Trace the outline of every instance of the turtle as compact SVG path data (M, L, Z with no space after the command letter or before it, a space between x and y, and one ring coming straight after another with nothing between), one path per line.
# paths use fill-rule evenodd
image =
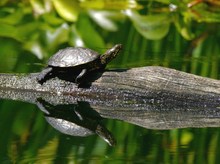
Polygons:
M119 52L122 48L122 44L116 44L111 48L106 51L103 55L100 55L99 53L88 48L80 47L69 47L60 50L51 57L49 58L47 67L41 71L37 77L37 80L41 85L49 79L53 77L60 77L65 74L66 77L71 77L71 78L76 84L80 84L83 80L82 79L87 76L85 75L92 71L104 70L104 69L109 62L117 56Z

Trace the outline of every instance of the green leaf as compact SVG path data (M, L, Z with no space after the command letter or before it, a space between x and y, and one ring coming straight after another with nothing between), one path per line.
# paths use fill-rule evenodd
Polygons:
M4 8L0 10L0 23L3 24L1 23L12 24L18 24L22 19L24 15L23 10L21 8L15 9L10 8L6 9L8 8Z
M64 23L58 27L54 28L56 29L51 30L47 30L46 33L46 41L48 50L55 49L57 48L55 47L59 47L57 46L63 43L67 43L69 38L68 39L69 31L69 27L67 23Z
M76 24L76 27L77 31L81 37L84 42L86 46L95 50L99 50L100 52L100 46L101 48L105 47L105 45L104 41L102 37L98 32L93 26L91 21L87 15L81 14L83 15L80 15L79 19Z
M51 1L43 0L29 0L35 15L36 16L47 13L50 11L51 11L52 7L52 5Z
M116 18L119 19L123 17L124 17L121 12L115 11L99 11L91 10L88 12L90 16L93 20L95 22L101 27L106 30L111 31L117 31L118 29L118 27L115 21Z
M76 0L53 0L53 3L56 10L60 16L66 20L71 22L75 22L77 20L80 9L80 8Z
M119 10L130 9L128 8L136 9L140 9L144 7L135 1L131 0L118 0L120 1L112 0L91 0L93 1L89 0L81 0L80 2L80 6L84 8L91 9L104 9Z
M9 0L1 0L0 2L0 6L2 6L6 4Z
M0 58L0 72L11 72L15 66L17 62L18 58L18 54L20 53L20 44L17 42L10 39L4 38L0 38L0 51L1 49Z
M18 34L15 26L10 25L6 24L1 24L0 29L0 36L3 37L7 37L12 38L18 41L23 41L23 40Z
M136 12L137 11L127 10L126 13L132 21L137 31L143 36L148 39L156 40L161 39L166 36L169 31L170 23L170 19L169 15L165 14L146 15L143 16Z

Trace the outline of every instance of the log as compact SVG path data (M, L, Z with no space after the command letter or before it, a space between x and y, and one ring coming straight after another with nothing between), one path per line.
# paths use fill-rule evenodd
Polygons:
M39 98L45 100L49 103L54 105L61 104L75 104L78 102L86 102L104 118L118 119L132 123L146 128L167 129L189 127L196 127L219 126L220 107L220 81L202 77L168 68L154 66L134 68L126 70L111 70L100 73L92 73L87 80L90 86L82 87L78 87L75 83L57 78L50 79L41 86L36 80L38 73L24 74L0 74L0 98L7 99L18 100L36 104Z

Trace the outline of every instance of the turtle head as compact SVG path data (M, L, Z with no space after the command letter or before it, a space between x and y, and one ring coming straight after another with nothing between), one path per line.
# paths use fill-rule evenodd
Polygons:
M117 56L119 52L122 48L122 44L116 44L116 45L112 47L113 48L107 50L103 55L102 54L100 58L101 60L101 64L104 65L108 64L109 62Z

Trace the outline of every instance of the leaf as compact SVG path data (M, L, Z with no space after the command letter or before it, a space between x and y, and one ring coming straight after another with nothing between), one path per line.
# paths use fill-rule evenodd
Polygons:
M12 38L18 41L22 42L23 40L18 34L15 26L10 25L6 24L1 24L0 29L0 36L3 37L7 37Z
M38 16L42 14L49 13L47 12L51 11L52 7L52 5L51 1L43 0L29 0L32 7L32 9L34 12L35 16Z
M15 10L16 9L9 9L7 10L6 8L2 8L4 9L0 10L0 23L3 24L1 23L11 24L15 24L19 23L22 19L24 15L22 8L19 8Z
M118 30L118 26L117 25L113 20L114 16L115 18L120 17L121 13L120 12L106 11L99 11L91 10L90 9L89 14L94 21L101 27L104 29L108 30L109 31L116 31Z
M20 48L20 44L17 42L10 39L4 38L0 38L0 48L1 52L0 57L0 72L8 72L12 71L16 64L18 59L18 54L20 53L19 48Z
M63 23L63 24L53 30L47 30L46 33L46 39L47 43L46 41L48 48L48 50L52 49L56 49L57 46L63 43L64 43L68 42L69 36L68 37L69 33L69 27L67 23Z
M118 10L122 10L130 8L135 9L139 9L143 8L142 5L138 4L136 1L132 0L118 0L120 1L112 0L103 0L105 1L101 0L80 0L80 6L84 8L91 9L105 9Z
M75 22L77 20L80 9L80 8L76 0L53 0L53 3L56 10L60 16L66 20L71 22Z
M132 21L137 31L143 36L148 39L156 40L161 39L168 33L170 25L170 18L168 15L164 14L149 15L145 15L143 16L136 12L137 11L128 10L124 13L126 13Z
M9 0L1 0L0 2L0 6L2 6L6 4Z
M100 47L105 47L105 44L103 38L101 36L92 25L92 23L87 15L81 14L83 15L80 15L79 19L76 24L76 27L77 31L81 37L82 39L88 47L95 50L99 50L100 52Z

